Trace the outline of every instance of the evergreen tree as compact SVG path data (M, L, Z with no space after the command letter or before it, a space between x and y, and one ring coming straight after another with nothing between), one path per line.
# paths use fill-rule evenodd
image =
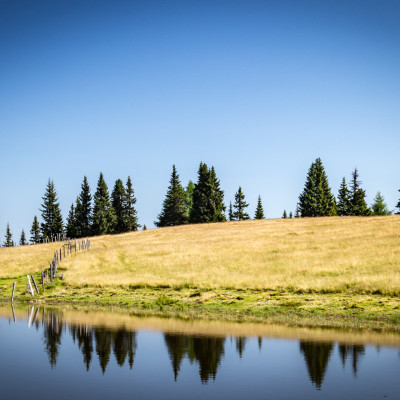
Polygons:
M221 222L227 220L224 214L225 210L225 206L223 201L224 197L224 193L220 187L220 183L216 175L214 167L208 168L206 164L201 162L198 171L198 180L193 189L193 202L189 218L190 222L193 223Z
M304 189L302 193L299 197L299 204L300 212L302 217L308 217L329 216L336 215L336 206L335 199L331 192L328 181L321 159L317 158L315 162L310 166L307 177Z
M43 197L43 203L40 210L42 214L43 221L44 221L41 225L42 236L45 238L51 238L63 232L63 224L60 206L58 202L57 195L53 181L49 179L47 184L45 193Z
M112 204L116 217L116 221L114 229L114 233L119 233L126 232L125 221L126 221L125 212L125 208L126 192L123 183L121 179L117 179L111 196L112 200Z
M124 203L124 231L126 232L137 231L140 226L142 226L138 224L137 212L134 206L136 203L136 199L133 188L130 176L128 176L126 187Z
M7 223L6 232L5 238L4 247L13 247L14 245L14 243L12 239L12 234L11 232L9 223Z
M375 198L371 208L372 208L372 215L378 215L383 216L390 215L392 214L390 210L388 208L386 203L385 202L383 197L379 191L378 191Z
M283 219L287 219L287 213L285 209L282 216Z
M84 176L83 182L81 186L81 192L77 200L75 210L76 232L76 236L72 237L88 237L91 233L91 218L92 204L91 206L92 197L90 193L90 188L86 176Z
M188 184L185 190L186 198L186 204L188 217L189 219L190 214L193 204L193 194L195 185L194 184L192 180L189 180Z
M26 245L27 243L25 234L24 230L22 230L19 244L22 246Z
M230 201L229 210L229 221L233 221L234 220L233 213L232 203Z
M254 219L264 219L264 213L262 204L261 200L261 196L259 194L258 199L257 206L255 214Z
M92 233L95 235L100 235L109 234L114 232L114 227L116 222L116 218L114 210L112 206L109 194L107 185L105 181L102 173L100 173L96 191L94 195L94 202L92 222Z
M365 199L366 195L365 191L361 187L361 181L357 178L359 177L357 168L356 167L352 174L351 188L350 197L350 215L361 216L371 215L371 211L368 207Z
M161 212L158 216L158 220L154 222L157 227L175 226L185 224L188 222L187 213L186 202L187 198L184 190L180 183L179 176L176 170L175 165L173 165L173 169L170 180L170 184L163 204L163 208Z
M30 231L31 239L30 237L30 242L33 244L37 244L39 243L41 238L40 235L40 228L37 216L34 216L34 221L33 219L32 227Z
M298 204L296 207L295 214L295 218L299 218L300 216L300 210Z
M395 214L399 215L400 213L400 198L396 206L396 209L397 207L399 211ZM400 193L400 190L399 191Z
M201 223L210 222L210 209L209 200L211 191L209 179L209 171L205 163L201 162L199 167L198 174L198 178L197 182L194 187L193 194L193 201L189 219L190 223Z
M147 230L147 228L145 224L143 226L143 231Z
M211 213L211 222L223 222L227 220L224 213L226 208L224 204L224 193L220 186L220 182L217 177L215 171L214 167L212 165L210 172L210 183L211 191L210 195Z
M245 212L245 208L247 208L249 204L245 202L245 196L240 186L239 187L239 188L235 195L235 202L233 206L235 209L233 216L234 220L246 220L250 219L249 215Z
M67 218L66 227L66 236L69 238L75 238L78 236L77 234L75 213L75 209L73 204L71 204L71 207Z
M290 211L289 216L290 220L291 219L293 218L293 214L292 211Z
M337 211L338 215L343 216L350 215L351 213L351 199L350 192L347 186L345 178L343 178L338 194L338 196Z

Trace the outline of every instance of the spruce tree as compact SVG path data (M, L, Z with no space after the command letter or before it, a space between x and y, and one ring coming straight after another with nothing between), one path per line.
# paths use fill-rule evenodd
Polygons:
M220 186L220 182L217 177L215 171L214 167L212 165L210 172L210 185L211 191L210 195L211 215L211 222L222 222L226 221L225 212L224 197L224 193Z
M360 216L364 216L371 215L371 211L368 207L365 199L366 195L365 191L361 187L361 181L359 181L359 175L356 167L352 174L351 188L350 197L350 215Z
M187 198L184 190L180 182L178 174L176 170L175 165L173 165L173 169L170 180L170 184L163 204L163 208L161 212L158 216L158 220L154 222L157 227L175 226L185 224L188 222L187 213L186 202Z
M376 215L381 216L391 215L392 213L388 208L386 203L385 202L383 197L379 191L378 191L375 198L371 208L372 208L372 215Z
M289 218L292 219L293 218L293 214L291 210L289 213Z
M233 221L234 220L233 213L232 202L230 202L229 209L229 216L228 214L229 221Z
M30 232L31 237L30 238L30 242L33 244L37 244L39 243L41 239L40 232L40 226L36 215L34 218Z
M71 207L67 218L66 225L66 236L69 238L74 238L78 237L77 232L77 225L75 215L75 209L73 204L71 204Z
M245 196L240 186L239 187L239 188L235 195L235 202L233 206L235 210L233 213L233 216L234 220L247 220L251 218L249 216L245 211L249 204L245 202Z
M337 211L338 215L342 216L346 216L351 214L351 199L350 192L347 186L344 176L338 193Z
M91 233L91 217L92 206L91 201L92 201L92 197L90 193L90 188L86 176L84 176L82 185L81 186L81 192L76 202L75 210L76 236L73 237L88 237Z
M54 236L63 232L63 224L60 206L58 202L57 195L53 181L49 179L47 184L45 193L43 197L43 203L40 210L42 214L43 221L44 221L41 225L42 237L51 239Z
M22 246L26 245L27 243L25 234L24 230L22 230L19 244Z
M220 187L220 183L216 175L214 167L208 168L206 164L201 162L198 171L198 180L193 189L193 201L189 219L191 223L221 222L226 220L225 214L224 193Z
M315 162L310 167L308 172L304 189L302 193L299 197L299 204L300 212L302 217L308 217L329 216L336 215L336 206L335 199L331 192L328 181L321 159L317 158Z
M6 232L5 238L4 247L13 247L14 245L14 243L12 239L12 234L11 232L9 223L7 223Z
M258 198L257 205L255 213L254 219L264 219L264 213L262 204L261 200L261 196L259 194Z
M111 202L109 194L107 185L105 181L102 173L100 173L96 191L94 195L94 203L92 221L92 235L99 235L110 234L114 232L114 228L116 221L116 217Z
M146 225L144 223L143 227L143 231L146 231L147 229Z
M189 219L190 223L203 223L210 222L211 218L210 213L211 215L210 197L211 191L209 173L208 167L205 163L201 162L199 166L198 173L198 178L197 182L194 186L193 193L193 200L192 207L190 213Z
M282 218L285 219L287 219L287 213L285 209L282 215Z
M124 203L124 231L127 232L134 231L138 231L136 230L142 225L138 224L137 212L134 206L136 203L136 199L130 176L129 175L126 184L125 196Z
M398 207L398 212L395 214L399 215L400 213L400 198L396 206L397 209ZM400 188L399 191L400 193Z
M189 180L188 184L185 190L186 198L186 206L187 210L188 218L190 217L190 213L193 205L193 193L195 185L194 184L192 180Z
M113 191L111 195L112 200L112 204L116 217L116 221L114 229L114 233L119 233L126 232L125 223L126 220L125 215L125 205L126 193L125 188L121 179L117 179Z
M296 207L295 214L295 218L299 218L300 216L300 210L298 204Z

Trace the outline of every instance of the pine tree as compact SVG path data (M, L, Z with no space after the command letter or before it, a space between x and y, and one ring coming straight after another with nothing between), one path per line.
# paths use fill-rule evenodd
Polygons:
M123 183L121 179L117 179L111 196L112 200L112 204L116 217L116 221L114 229L114 233L119 233L126 232L125 223L126 220L125 215L125 206L126 192Z
M190 222L193 223L221 222L226 220L225 216L224 193L220 188L220 183L216 175L214 167L208 168L206 164L201 162L198 171L198 180L193 189L193 202L189 218Z
M296 207L295 214L295 218L300 218L300 210L298 204Z
M287 213L285 209L282 216L283 219L287 219Z
M37 244L39 243L41 239L40 232L40 228L37 216L34 216L34 221L33 219L32 227L30 231L31 239L30 237L30 242L33 244Z
M14 245L14 243L12 239L12 234L11 232L9 223L7 223L6 232L5 238L4 247L13 247Z
M292 219L293 218L293 214L291 210L289 213L289 218Z
M215 171L214 167L212 165L210 172L210 185L211 191L210 195L211 215L211 222L222 222L226 221L225 212L226 208L224 204L224 193L220 186L220 182L217 177Z
M262 204L261 200L261 196L259 194L258 199L257 206L255 214L254 219L264 219L264 213Z
M345 178L343 178L338 194L337 211L338 215L342 216L346 216L351 214L351 201L350 192L347 186Z
M233 213L232 203L230 201L229 210L229 216L228 214L229 221L233 221L234 220Z
M49 179L47 184L45 193L43 197L43 203L40 210L42 214L43 221L44 221L41 225L42 236L45 238L51 238L63 232L63 224L60 206L58 202L57 195L53 181Z
M378 191L375 198L371 208L372 208L372 215L377 215L382 216L391 215L392 213L388 208L386 203L385 202L383 197L379 191Z
M161 212L158 216L158 220L154 222L157 227L175 226L185 224L188 222L187 213L186 202L187 198L184 190L180 183L179 176L176 170L175 165L173 165L173 169L170 180L170 184L163 204L163 208Z
M92 221L92 231L93 235L100 235L109 234L114 232L114 228L116 221L116 217L111 202L109 194L107 185L105 181L102 173L100 173L96 191L94 195L94 203Z
M147 228L145 224L143 226L143 231L147 230Z
M235 202L233 206L235 210L233 214L234 221L235 220L246 220L250 219L249 215L245 212L245 208L247 208L249 204L245 202L245 196L240 186L239 187L239 188L235 195Z
M83 182L81 186L81 192L76 202L75 211L76 236L73 237L88 237L91 233L91 222L92 217L91 215L92 207L91 200L92 202L92 197L90 193L90 188L86 176L84 176Z
M400 198L396 206L396 209L397 207L399 211L395 214L399 215L400 213ZM400 190L399 191L400 193Z
M78 237L77 232L77 225L75 215L75 209L73 204L71 204L71 207L67 218L66 225L66 236L69 238L74 238Z
M329 216L336 215L336 206L335 199L331 192L328 181L321 159L317 158L315 162L310 166L307 177L304 189L302 193L299 197L299 204L300 212L302 217L308 217Z
M24 230L22 230L19 244L22 246L26 245L27 243L25 234Z
M189 219L190 214L193 204L193 193L195 185L194 184L192 180L189 180L188 184L185 190L186 198L186 204L188 216Z
M351 188L350 197L350 215L360 216L364 216L371 215L371 211L368 207L365 199L366 195L365 191L361 187L361 181L357 178L359 177L357 168L356 167L352 174Z
M127 232L136 231L142 225L138 224L137 212L134 206L136 203L136 197L135 197L131 179L129 175L128 177L126 187L124 205L124 231Z

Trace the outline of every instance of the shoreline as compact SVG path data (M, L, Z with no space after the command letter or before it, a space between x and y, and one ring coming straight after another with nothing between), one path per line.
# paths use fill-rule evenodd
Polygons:
M399 297L378 294L346 293L296 293L285 290L263 290L213 289L150 287L129 288L123 287L99 287L93 286L79 287L71 286L60 281L47 288L45 293L37 294L33 297L22 293L15 293L14 306L22 304L74 307L82 309L129 312L134 315L164 317L172 317L189 320L212 320L274 324L295 327L369 330L376 332L385 332L400 333L400 301ZM0 296L0 305L12 304L7 290L2 290ZM0 279L0 286L5 281Z

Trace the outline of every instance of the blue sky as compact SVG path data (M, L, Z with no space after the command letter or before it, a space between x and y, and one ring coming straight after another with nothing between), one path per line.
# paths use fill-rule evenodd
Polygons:
M83 176L87 175L93 194L101 170L111 191L116 179L131 176L134 186L140 223L151 227L161 209L173 164L177 167L183 184L196 179L199 161L214 165L228 205L240 184L250 205L249 212L253 216L258 194L262 197L267 218L279 218L284 210L294 210L310 164L319 156L323 160L332 190L336 194L343 176L349 179L353 168L358 167L369 205L379 189L392 210L400 197L399 139L400 112L400 3L393 0L367 1L140 1L0 1L0 189L0 240L3 242L7 221L18 240L22 229L29 233L34 214L38 215L48 177L54 179L64 218L79 192Z

